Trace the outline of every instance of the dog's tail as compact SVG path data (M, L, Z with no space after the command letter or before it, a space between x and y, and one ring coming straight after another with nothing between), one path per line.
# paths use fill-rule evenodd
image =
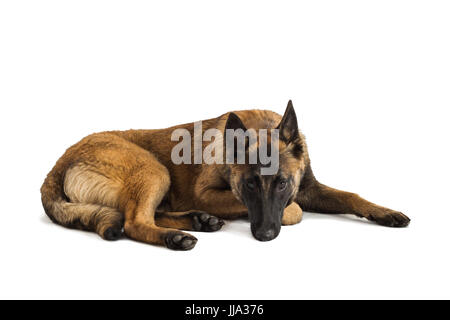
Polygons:
M70 202L64 191L64 177L68 167L65 163L63 159L60 159L49 173L46 178L41 188L41 199L46 214L53 222L68 228L72 228L97 232L103 238L107 240L115 240L120 237L123 223L123 215L117 209L96 204L80 203Z

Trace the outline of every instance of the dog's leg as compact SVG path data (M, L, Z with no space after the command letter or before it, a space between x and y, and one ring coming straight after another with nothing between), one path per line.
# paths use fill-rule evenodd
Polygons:
M195 246L197 239L191 235L175 229L165 228L158 226L155 222L155 211L169 188L170 182L169 174L166 168L155 159L152 161L148 161L147 165L136 170L134 174L129 177L129 198L124 208L125 214L125 220L124 231L127 236L135 240L151 244L164 245L171 249L178 250L190 250Z
M303 210L308 211L322 213L351 214L371 220L381 225L392 227L404 227L408 225L410 220L407 216L400 212L389 209L372 203L353 193L337 190L324 185L318 182L315 178L309 165L308 166L300 186L299 192L297 196L297 201Z
M292 202L290 205L285 208L282 219L282 225L291 225L299 223L302 220L303 212L299 205L295 202Z
M198 199L196 199L196 203L197 207L201 210L209 213L217 217L225 219L235 219L244 216L248 215L247 209L236 197L231 190L227 190L212 188L202 190L198 195Z
M191 210L186 212L156 212L155 219L156 225L163 227L184 230L209 232L218 231L224 224L223 220L205 212L195 210Z
M202 208L209 211L215 216L225 219L234 219L248 215L247 209L243 204L239 202L231 191L227 190L209 189L202 193L200 199ZM298 223L302 220L303 212L299 205L294 202L285 208L283 215L282 222L283 225L290 225Z
M151 210L152 206L148 202L144 201L134 206L130 205L125 216L125 222L124 231L127 236L135 240L151 244L164 245L173 250L190 250L195 246L197 239L191 235L175 229L161 227L156 225L154 217Z

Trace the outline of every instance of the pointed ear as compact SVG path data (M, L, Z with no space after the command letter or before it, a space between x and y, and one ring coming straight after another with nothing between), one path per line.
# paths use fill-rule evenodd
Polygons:
M234 113L232 112L230 113L225 126L225 130L229 129L238 130L236 129L241 129L244 131L246 131L247 130L245 126L242 122L241 119Z
M277 128L281 131L279 132L280 136L280 139L284 141L288 144L294 141L299 137L299 133L297 119L293 105L291 100L289 100L286 110L280 123Z
M245 163L245 154L239 153L239 149L242 152L238 147L238 140L236 134L236 132L232 133L230 137L234 140L233 146L234 148L233 150L229 149L228 141L229 137L227 133L228 129L235 130L242 129L244 133L248 130L247 129L239 117L235 113L231 112L228 118L225 126L224 133L227 142L226 149L227 163L234 163L233 159L235 160L243 156L244 161ZM245 136L245 151L247 151L249 144L249 140L247 136Z

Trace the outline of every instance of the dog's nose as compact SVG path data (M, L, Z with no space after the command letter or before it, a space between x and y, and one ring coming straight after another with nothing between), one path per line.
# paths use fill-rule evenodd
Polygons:
M275 235L275 231L272 229L269 230L264 233L264 237L269 239L273 239L274 235Z
M276 236L275 230L273 229L268 229L270 230L259 231L254 234L256 239L262 241L268 241L274 239Z

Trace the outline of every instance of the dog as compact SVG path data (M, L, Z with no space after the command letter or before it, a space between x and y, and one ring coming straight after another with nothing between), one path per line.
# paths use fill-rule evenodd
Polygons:
M277 168L274 174L262 174L262 169L268 167L267 163L191 163L174 163L173 154L177 144L172 133L178 129L187 132L193 141L199 136L194 122L165 129L147 130L110 131L89 135L66 151L47 176L41 188L42 201L45 212L52 221L65 227L94 231L106 240L118 240L123 234L132 239L149 244L162 245L174 250L191 250L198 240L190 234L182 231L217 231L224 225L223 219L232 219L248 216L253 236L259 241L268 241L277 237L282 225L292 225L301 222L303 211L333 214L352 214L388 227L406 227L411 220L402 213L368 202L356 194L337 190L324 185L317 181L312 170L305 139L298 127L297 119L291 100L283 116L264 110L247 110L226 113L217 118L202 121L201 136L210 128L222 132L229 130L270 129L272 133L265 139L272 153L277 153ZM256 146L245 137L245 157L249 156L249 149L261 149L261 134L257 134ZM277 129L278 138L275 144L273 129ZM236 158L237 152L234 145L232 156ZM202 140L201 148L205 149L206 143ZM189 154L185 159L192 160L193 156Z

